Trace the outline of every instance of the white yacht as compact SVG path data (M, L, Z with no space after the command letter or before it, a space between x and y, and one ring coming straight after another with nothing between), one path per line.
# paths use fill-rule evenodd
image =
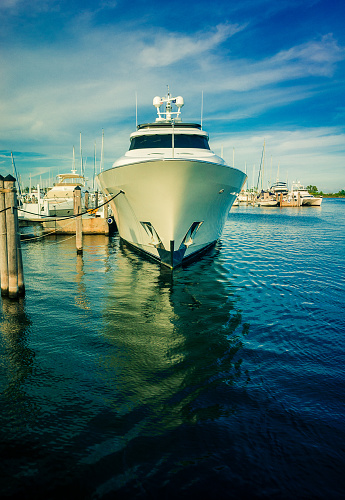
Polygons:
M53 187L48 190L46 194L42 194L39 184L36 190L24 196L17 215L22 219L28 219L52 216L68 216L74 214L74 199L73 190L78 186L84 189L85 183L85 179L83 175L78 175L74 169L69 174L59 174L57 177L57 181Z
M48 191L44 197L43 202L46 202L48 210L48 214L51 215L64 216L73 214L73 202L74 196L73 192L76 187L84 188L85 184L85 179L83 175L77 174L76 170L72 170L70 173L64 174L59 174L57 177L57 181L53 187Z
M317 197L309 193L305 187L301 184L298 182L292 184L292 186L290 194L291 198L295 200L300 199L300 204L303 206L321 206L322 201L322 197L321 196L317 196Z
M172 97L169 91L166 97L154 97L153 104L157 110L156 122L137 125L137 130L130 135L130 146L125 155L116 161L110 169L102 171L98 176L99 182L107 198L117 196L110 202L120 236L126 242L149 255L168 267L173 268L215 243L221 235L230 209L246 179L246 175L241 171L226 164L223 159L210 150L207 134L199 124L181 122L180 114L184 102L182 97ZM177 110L173 111L173 103Z

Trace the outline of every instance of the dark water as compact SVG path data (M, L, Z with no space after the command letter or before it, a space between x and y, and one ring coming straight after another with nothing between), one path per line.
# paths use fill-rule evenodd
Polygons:
M345 346L345 200L324 200L321 208L233 208L221 242L201 260L172 273L126 249L115 236L110 242L102 236L84 237L84 256L76 257L74 238L33 240L22 243L27 295L19 304L2 300L0 348L1 359L0 378L0 489L1 497L26 499L213 498L333 499L345 497L345 403L344 386Z

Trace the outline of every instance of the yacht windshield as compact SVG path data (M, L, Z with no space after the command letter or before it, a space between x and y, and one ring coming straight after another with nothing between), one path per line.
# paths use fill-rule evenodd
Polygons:
M138 149L155 148L172 148L172 134L156 134L154 135L146 135L134 137L131 139L130 150ZM206 149L210 149L208 142L207 137L198 135L182 134L174 134L174 148L187 148Z

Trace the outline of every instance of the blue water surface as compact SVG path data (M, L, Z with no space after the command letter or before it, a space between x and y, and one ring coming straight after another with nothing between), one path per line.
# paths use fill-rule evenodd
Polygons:
M345 487L344 335L345 331L345 199L324 199L321 207L278 208L232 207L221 241L200 260L171 272L129 250L116 235L110 239L103 236L84 236L84 256L77 256L74 237L43 237L22 242L26 291L26 297L18 302L1 299L0 336L0 498L50 499L187 498L215 498L330 499L343 498Z

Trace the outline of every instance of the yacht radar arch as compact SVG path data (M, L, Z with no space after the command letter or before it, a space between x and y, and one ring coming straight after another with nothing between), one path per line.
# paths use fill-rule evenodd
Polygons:
M172 122L181 121L180 115L181 113L181 109L184 104L184 99L180 96L175 97L171 97L169 90L168 91L167 96L163 98L158 96L154 97L153 102L153 106L156 107L158 116L156 119L156 122ZM165 102L165 112L161 111L160 107L164 104ZM173 103L177 107L177 111L173 111L172 105Z

